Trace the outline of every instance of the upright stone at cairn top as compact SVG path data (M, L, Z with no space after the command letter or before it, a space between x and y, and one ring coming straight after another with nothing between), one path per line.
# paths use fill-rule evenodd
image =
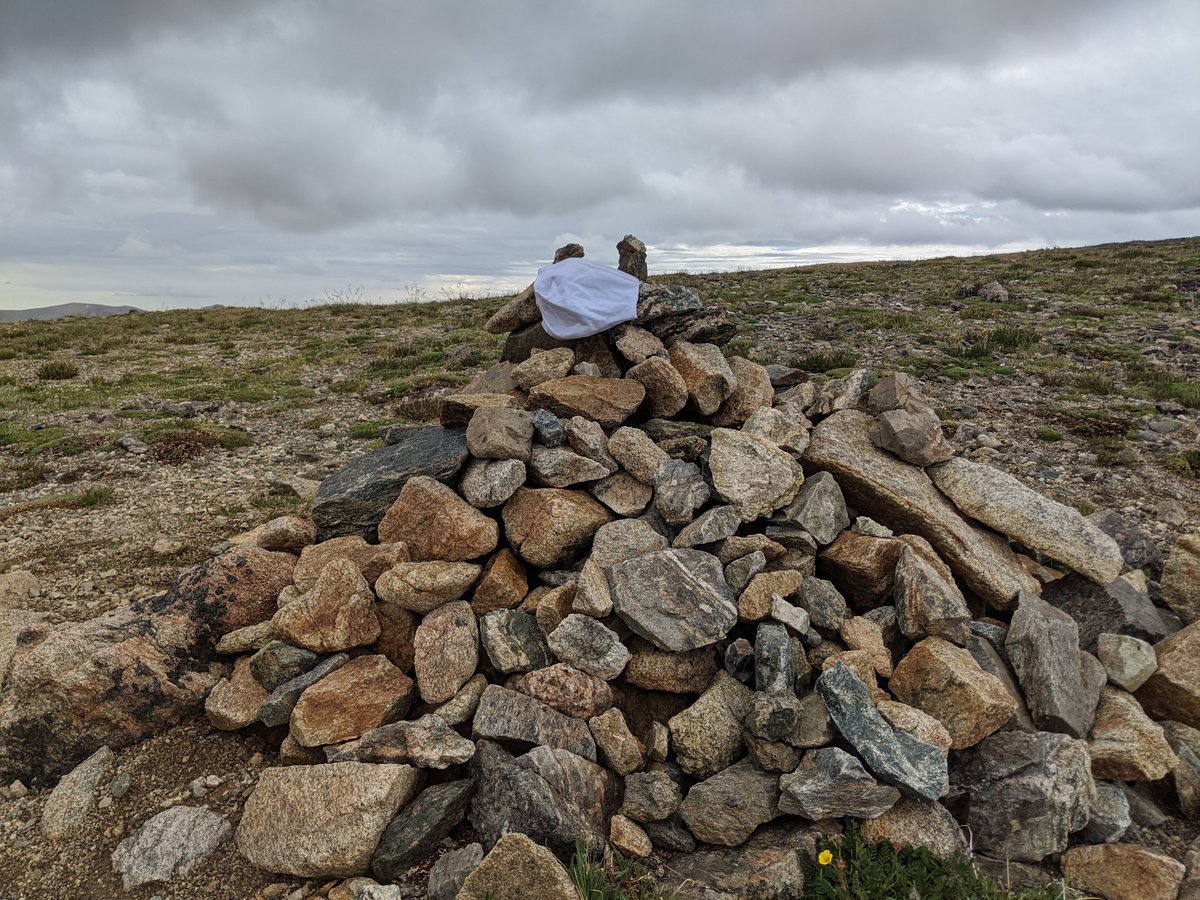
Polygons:
M619 253L618 269L637 278L643 282L648 281L647 259L647 250L644 243L631 234L627 234L616 246Z

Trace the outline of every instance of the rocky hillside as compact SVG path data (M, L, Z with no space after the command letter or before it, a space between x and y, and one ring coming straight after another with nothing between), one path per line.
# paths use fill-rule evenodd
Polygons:
M544 339L528 296L380 309L351 303L297 311L218 310L6 327L0 335L0 440L3 444L0 600L0 767L13 781L0 808L0 874L16 896L424 896L427 889L482 896L543 882L573 892L553 854L614 846L670 890L753 891L734 876L764 866L794 889L848 816L873 837L958 854L966 824L982 867L1012 859L1021 884L1067 879L1101 894L1133 866L1145 897L1180 885L1195 832L1195 607L1200 345L1194 314L1200 240L983 258L651 279L642 289L639 324L563 349ZM337 879L369 872L391 889ZM517 821L536 843L503 836ZM1013 811L1034 790L1039 811Z

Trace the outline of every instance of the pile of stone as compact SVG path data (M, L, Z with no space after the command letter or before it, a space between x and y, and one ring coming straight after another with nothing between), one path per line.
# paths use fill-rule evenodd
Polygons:
M369 875L386 885L427 859L465 819L480 841L440 857L431 876L429 896L574 896L556 863L577 847L670 857L669 877L733 897L768 884L783 897L802 891L801 856L842 817L860 818L867 839L916 844L946 856L972 849L984 866L1060 865L1074 886L1105 896L1174 897L1185 873L1177 859L1121 838L1156 802L1200 818L1200 537L1183 538L1169 556L1152 601L1143 569L1147 540L1111 514L1087 519L994 468L956 455L918 384L899 373L874 382L866 370L818 383L799 371L722 354L734 328L687 287L644 284L636 321L571 345L548 338L529 290L496 313L488 328L509 333L502 362L441 404L441 424L387 429L384 447L353 461L321 485L310 521L287 516L267 524L202 574L217 650L233 668L208 691L203 707L216 728L277 728L280 766L265 771L248 799L234 839L245 858L271 872L308 877ZM644 248L626 238L622 267L644 276ZM223 604L241 591L258 599L234 617Z

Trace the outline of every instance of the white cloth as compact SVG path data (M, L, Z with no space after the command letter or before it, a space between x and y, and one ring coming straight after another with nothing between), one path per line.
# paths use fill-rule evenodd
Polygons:
M542 314L542 326L551 337L561 340L571 340L590 336L636 318L640 281L635 277L615 269L581 258L569 258L539 269L534 285L536 303Z

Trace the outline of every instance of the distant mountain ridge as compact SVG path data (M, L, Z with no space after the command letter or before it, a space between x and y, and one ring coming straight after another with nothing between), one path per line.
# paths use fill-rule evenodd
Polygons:
M12 322L32 320L47 321L72 316L83 316L88 317L118 315L130 312L142 312L139 308L128 306L111 306L103 304L92 304L75 302L46 307L21 310L0 310L0 322Z

